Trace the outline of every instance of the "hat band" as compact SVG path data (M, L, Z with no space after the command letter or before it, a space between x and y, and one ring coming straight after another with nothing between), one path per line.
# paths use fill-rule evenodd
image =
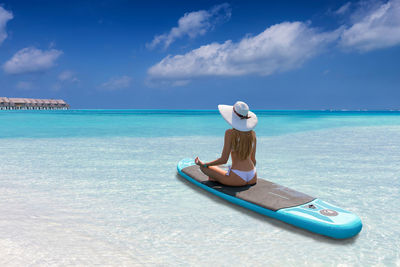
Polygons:
M242 115L237 112L236 111L234 107L233 106L233 110L236 115L241 119L248 119L251 117L247 115L245 116Z

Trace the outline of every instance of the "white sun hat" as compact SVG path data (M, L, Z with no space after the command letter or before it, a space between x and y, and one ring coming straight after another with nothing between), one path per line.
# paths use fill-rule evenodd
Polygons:
M253 112L249 111L249 108L247 104L241 101L237 101L233 106L229 105L218 105L218 109L225 121L229 124L234 128L240 131L249 131L253 130L256 126L258 121L257 116Z

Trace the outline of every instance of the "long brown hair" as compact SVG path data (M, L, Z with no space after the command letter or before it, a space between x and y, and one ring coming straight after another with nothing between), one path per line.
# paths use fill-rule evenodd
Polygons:
M248 157L251 153L253 149L253 145L255 141L256 138L255 133L253 130L245 132L239 131L235 129L233 129L232 142L231 144L232 150L236 152L241 160L244 160L248 158Z

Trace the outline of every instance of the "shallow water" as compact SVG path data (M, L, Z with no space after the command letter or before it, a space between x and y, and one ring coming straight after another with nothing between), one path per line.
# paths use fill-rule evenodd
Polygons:
M213 112L147 114L123 112L107 116L108 111L42 113L20 112L0 113L0 265L16 266L27 265L155 265L283 266L381 266L400 266L400 229L397 211L400 201L400 116L392 114L351 114L289 113L271 114L259 112L257 163L259 176L338 205L359 215L363 222L363 229L357 237L346 240L334 240L308 232L230 204L191 185L176 174L176 164L180 159L198 155L205 160L211 160L219 156L223 141L224 121Z

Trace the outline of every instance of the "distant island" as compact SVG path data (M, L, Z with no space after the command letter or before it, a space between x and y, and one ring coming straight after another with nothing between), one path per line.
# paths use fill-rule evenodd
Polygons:
M21 98L14 98L0 97L0 110L18 110L22 109L29 110L47 110L60 109L64 110L69 109L70 106L63 100L59 99L43 99Z

